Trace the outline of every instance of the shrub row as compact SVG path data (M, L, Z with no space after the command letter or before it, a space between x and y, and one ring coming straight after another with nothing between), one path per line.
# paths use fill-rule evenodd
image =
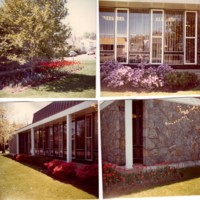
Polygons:
M30 164L41 167L47 169L47 174L54 176L55 178L59 180L64 181L68 180L72 178L76 178L80 181L82 182L86 182L90 184L98 184L98 165L96 164L88 165L84 165L79 168L78 168L76 164L72 162L67 163L67 162L60 160L53 160L53 159L49 157L39 156L33 156L25 154L18 154L13 157L13 159L19 162L24 163Z
M101 81L102 85L111 88L115 88L136 89L138 88L148 90L152 90L158 88L167 87L172 90L183 89L189 89L195 87L199 83L197 75L193 73L185 72L180 72L174 71L172 67L164 64L157 67L147 66L143 63L139 64L137 68L133 68L117 63L113 61L108 61L100 66L101 77Z

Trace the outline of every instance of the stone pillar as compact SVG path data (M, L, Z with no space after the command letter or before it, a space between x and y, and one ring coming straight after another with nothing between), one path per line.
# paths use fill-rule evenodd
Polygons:
M16 154L19 154L19 133L17 133L16 136Z
M126 157L125 163L126 169L131 169L133 164L133 145L132 138L133 140L132 129L132 100L125 100L125 159Z
M72 160L72 145L71 134L72 128L71 130L72 126L71 128L72 121L71 116L70 114L67 114L67 119L66 121L67 125L66 123L67 129L66 133L67 135L67 162L71 162Z
M31 128L31 155L34 156L35 154L35 150L34 137L34 128Z

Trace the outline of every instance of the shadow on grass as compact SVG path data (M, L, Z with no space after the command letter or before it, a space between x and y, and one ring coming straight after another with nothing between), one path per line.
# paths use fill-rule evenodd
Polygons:
M41 173L43 173L43 174L48 176L57 181L59 181L66 184L69 184L75 187L88 193L97 197L98 199L98 185L93 185L81 182L76 178L70 179L66 181L61 181L55 178L54 176L47 174L47 170L43 167L30 164L26 163L19 162L19 163L31 168ZM14 156L7 154L2 155L4 156L11 159L14 161L16 161L12 159L14 158L12 157ZM53 161L53 158L52 159Z
M70 74L58 80L51 82L46 83L42 86L44 86L44 90L54 92L83 92L84 90L95 89L95 76L92 76L80 74Z
M141 192L146 191L157 188L157 187L168 186L177 183L183 183L186 181L194 179L200 177L200 166L196 166L194 167L189 167L180 169L180 172L184 174L184 176L179 180L170 181L163 183L154 183L138 186L136 186L138 187L132 186L132 188L124 186L121 183L121 187L114 187L114 189L109 191L109 189L108 188L106 192L104 188L104 198L113 198L122 196L127 195L129 195ZM177 196L180 196L182 194L177 194ZM193 195L198 195L196 194L195 194ZM175 185L174 187L176 187Z

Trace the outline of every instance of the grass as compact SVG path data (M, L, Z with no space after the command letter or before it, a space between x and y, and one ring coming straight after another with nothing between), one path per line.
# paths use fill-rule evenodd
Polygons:
M10 159L1 155L0 156L0 199L3 200L11 199L20 200L35 200L39 199L44 200L53 200L58 199L56 200L75 199L96 199L97 197L74 186L70 184L63 183L53 179L50 177L42 173L24 165Z
M200 187L199 189L200 181L200 166L196 167L191 167L180 169L180 170L184 175L183 180L175 183L169 183L166 185L154 185L144 186L140 188L134 188L130 190L126 191L124 188L122 191L118 191L111 193L106 194L104 197L109 198L113 197L113 196L121 198L130 198L147 197L151 197L172 196L185 196L196 195L200 195Z
M96 70L96 66L95 61L91 62L87 62L83 61L85 62L81 62L81 67L83 64L84 68L79 71L75 72L72 74L61 78L61 79L50 82L45 83L40 85L36 87L27 88L26 90L13 92L14 91L4 89L0 91L0 98L18 98L22 97L27 98L95 98L96 94L95 87Z
M138 96L142 97L142 96L146 97L151 96L165 96L169 97L186 96L200 96L200 84L199 86L191 90L185 91L167 92L158 91L154 92L140 92L122 91L117 91L107 90L103 88L102 87L101 93L101 97L112 97L129 96Z

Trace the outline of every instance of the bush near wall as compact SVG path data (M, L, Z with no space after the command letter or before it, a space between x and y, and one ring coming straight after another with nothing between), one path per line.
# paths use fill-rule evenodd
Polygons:
M113 61L108 61L100 65L101 81L102 86L113 89L143 90L150 91L158 89L163 89L177 90L181 89L184 90L193 88L199 84L198 78L196 74L192 73L184 72L180 72L174 71L172 67L168 65L164 64L157 67L148 66L143 63L139 64L137 68L133 68L117 63Z

